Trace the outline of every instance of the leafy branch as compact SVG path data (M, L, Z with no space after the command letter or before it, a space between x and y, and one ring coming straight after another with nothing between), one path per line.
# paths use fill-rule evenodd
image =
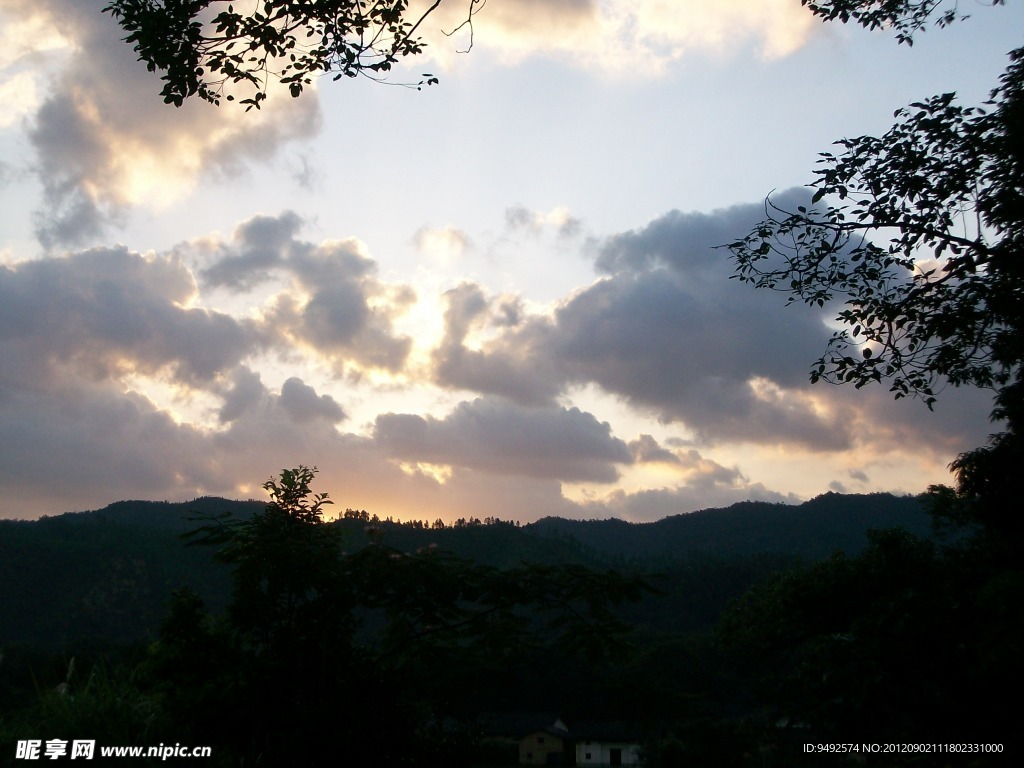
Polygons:
M269 84L275 81L285 86L295 98L318 77L329 73L336 79L359 76L382 77L403 57L421 54L425 45L417 35L420 26L444 1L436 0L416 16L409 17L409 0L114 0L102 9L111 15L127 34L125 38L150 71L161 72L163 101L179 107L193 95L214 104L238 99L248 109L259 108L266 99ZM438 78L426 73L413 87L435 84ZM244 5L251 7L248 12L235 9Z

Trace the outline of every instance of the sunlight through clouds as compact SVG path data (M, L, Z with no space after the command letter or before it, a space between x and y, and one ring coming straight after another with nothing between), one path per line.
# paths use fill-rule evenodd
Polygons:
M426 476L432 478L440 485L446 484L451 479L453 472L452 466L441 464L434 464L427 462L407 462L403 461L396 464L405 474L413 477L420 476Z
M438 228L421 227L414 236L413 241L418 251L436 262L441 267L448 268L457 264L472 245L471 241L463 231L451 225L446 225Z
M50 73L47 97L38 101L27 81L14 81L17 109L30 115L29 139L38 157L38 176L43 185L46 205L37 214L37 234L45 247L85 242L99 236L116 218L132 207L143 206L159 209L186 197L204 176L242 173L250 161L270 158L282 144L317 133L321 118L315 88L303 100L277 99L258 112L211 108L204 104L188 104L176 110L159 99L158 78L139 65L131 48L122 42L119 29L102 10L102 0L84 0L70 5L56 0L39 0L31 3L3 0L5 8L18 11L28 30L47 30L38 40L43 52L57 50L60 57L43 57L48 66L34 71ZM16 44L8 72L34 50L19 54Z
M190 102L180 109L161 103L159 73L147 72L100 0L0 0L0 208L0 480L7 503L0 516L57 513L132 498L191 498L196 492L259 496L259 482L286 466L313 465L338 505L402 517L621 517L642 521L751 498L787 502L833 489L918 491L949 479L948 462L986 439L988 393L944 392L934 413L917 403L895 402L885 386L856 390L808 383L808 367L826 350L836 308L786 307L780 296L739 284L722 246L764 217L764 195L776 184L778 205L806 205L815 159L845 130L884 131L896 108L968 72L982 95L1006 65L1001 52L1020 26L993 14L982 28L956 24L907 50L865 32L823 33L797 0L444 0L415 73L458 61L435 86L418 91L326 76L296 100L275 92L260 111ZM474 53L461 57L470 29L447 37L473 6ZM953 65L942 34L970 53Z
M493 53L510 66L532 56L563 58L583 69L618 75L629 73L659 75L674 62L695 56L730 56L749 47L768 59L789 55L806 43L816 22L797 0L570 0L505 0L487 3L475 10L472 20L474 50ZM466 6L461 3L442 5L431 25L434 30L428 37L428 50L445 66L451 67L457 52L469 46L469 27L464 25L452 39L444 35L458 28L466 18Z
M12 0L3 0L0 4L0 103L3 107L0 117L0 129L16 124L29 115L37 108L42 98L41 93L48 77L72 49L72 43L41 16L18 16Z

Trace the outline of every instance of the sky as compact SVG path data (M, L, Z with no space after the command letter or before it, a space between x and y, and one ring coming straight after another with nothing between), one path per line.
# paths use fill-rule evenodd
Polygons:
M393 84L323 78L296 100L276 90L260 112L203 103L162 104L159 79L139 62L99 0L0 0L0 517L27 518L97 508L120 499L265 498L260 485L285 467L314 466L336 506L402 519L610 517L639 522L749 499L795 503L828 491L917 493L950 479L948 463L991 433L987 392L945 389L932 412L921 401L894 401L884 385L862 389L809 383L808 371L828 342L836 309L812 310L734 281L726 244L761 220L767 194L784 206L801 204L819 155L840 137L883 133L901 105L949 90L976 104L995 86L1024 25L1020 4L991 8L982 0L959 2L973 18L900 47L891 33L819 22L793 0L491 0L475 15L471 51L466 28L450 36L467 4L448 0L425 26L426 53L392 75ZM400 86L427 71L440 83L421 90Z

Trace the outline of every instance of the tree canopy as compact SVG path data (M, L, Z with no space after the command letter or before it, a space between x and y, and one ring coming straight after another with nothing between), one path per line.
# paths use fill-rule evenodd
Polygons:
M322 519L328 495L310 491L317 469L300 465L263 484L271 499L264 511L248 518L215 517L188 536L197 544L216 545L219 557L232 566L233 595L223 622L210 615L192 592L177 593L149 661L168 715L196 743L217 743L223 753L276 765L309 765L341 743L380 743L363 758L366 765L451 764L451 756L424 757L446 739L430 729L457 713L453 699L465 700L476 687L473 676L510 669L534 656L602 659L622 652L628 626L618 616L617 607L642 598L651 589L639 577L569 565L522 565L504 570L477 564L429 547L410 553L387 546L371 523L369 545L344 552L342 529ZM321 727L324 712L346 713L331 730ZM461 698L444 693L462 688Z
M957 20L963 20L968 17L960 13L957 0L825 0L821 2L814 0L800 0L812 13L826 21L838 20L844 23L852 20L869 29L893 28L899 42L912 45L914 35L926 28L930 19L938 26L943 27ZM1005 0L988 0L991 5L1003 5Z
M992 496L1009 466L1019 466L1024 455L1018 437L1024 414L1024 265L1020 260L1024 228L1024 47L1009 53L1009 66L983 106L963 106L952 92L933 96L896 111L894 126L881 137L863 136L836 141L842 151L822 153L808 204L787 212L766 201L767 218L746 236L730 244L739 280L789 294L788 301L836 308L839 325L822 357L812 366L811 379L863 386L886 380L896 397L917 396L931 407L944 384L989 387L996 397L992 417L1008 427L986 447L963 455L953 464L963 494ZM855 20L867 27L892 26L907 43L935 12L941 25L956 19L956 3L943 11L936 0L888 2L839 1L804 4L824 19Z
M1020 267L1015 256L1021 241L1019 169L1022 158L1015 146L1020 140L1023 48L1010 54L1013 62L989 103L992 111L959 105L952 92L933 97L896 111L897 123L882 137L865 136L837 141L844 153L822 153L810 207L785 212L768 203L770 217L743 239L731 244L741 280L787 292L793 300L823 306L842 298L844 306L836 318L844 325L831 339L829 352L817 363L811 378L863 384L888 379L896 396L918 395L930 404L942 379L955 385L1002 386L1018 378L1024 349L1021 344Z
M266 0L258 3L241 0L113 0L102 10L114 17L150 71L159 71L164 84L161 94L165 102L180 106L192 95L217 105L223 99L258 108L267 97L268 85L275 80L287 86L292 96L299 96L315 77L330 73L334 79L362 75L381 78L403 57L421 54L424 45L417 34L422 23L444 0L435 0L418 12L411 11L409 0ZM426 73L416 87L438 81Z

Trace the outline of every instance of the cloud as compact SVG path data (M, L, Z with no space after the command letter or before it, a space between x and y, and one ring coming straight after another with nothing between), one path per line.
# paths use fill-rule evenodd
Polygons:
M756 444L806 452L900 451L913 444L928 454L961 450L970 445L984 419L988 395L977 392L948 392L952 405L935 418L926 417L911 403L894 403L884 388L855 389L809 384L807 370L826 348L835 309L785 305L785 297L771 291L759 291L730 278L733 273L728 251L718 247L746 233L765 216L763 202L704 213L669 212L636 230L589 242L601 278L561 300L551 312L519 312L513 325L500 323L498 307L509 298L488 295L481 286L467 282L447 294L446 337L434 352L434 378L440 386L507 398L524 405L550 404L574 387L593 385L659 420L684 426L695 441L705 444ZM806 190L789 190L772 198L783 208L805 203Z
M507 299L489 299L481 287L472 283L463 284L444 293L449 306L445 313L445 337L433 354L434 379L441 386L503 396L524 405L551 404L565 384L551 371L531 365L530 351L521 344L489 344L482 350L469 349L465 343L468 335L476 328L490 325L514 333L522 317L522 307Z
M564 300L551 315L532 315L502 330L494 320L496 300L486 298L481 287L467 283L449 294L446 338L435 354L435 380L446 386L505 396L525 404L549 402L568 386L592 383L663 420L683 423L704 441L738 441L801 445L812 449L841 450L852 441L841 409L828 409L806 385L806 367L822 350L828 337L823 313L794 307L787 310L777 298L730 280L731 264L719 245L750 229L763 215L762 205L747 205L707 214L668 213L642 229L595 242L596 267L607 276ZM474 350L464 341L474 330L484 339Z
M212 287L224 287L237 291L247 291L270 278L272 269L283 266L291 251L294 239L302 224L301 218L293 212L287 211L277 216L258 215L237 226L232 234L232 242L223 244L212 241L197 241L196 248L209 251L215 262L201 273L204 283Z
M408 288L391 294L375 279L376 265L364 252L362 244L354 239L324 243L293 260L291 268L310 297L304 305L282 304L274 321L286 334L310 345L339 364L352 360L365 367L397 372L403 367L411 349L412 339L393 334L393 321L413 301L415 294ZM381 300L371 304L372 298Z
M377 266L363 243L356 238L329 240L316 244L298 238L303 220L294 212L286 211L276 216L258 215L237 226L227 240L212 235L178 245L173 251L179 258L197 263L204 287L223 288L242 295L273 279L291 278L291 285L277 293L262 312L262 329L281 349L305 345L343 369L346 365L397 372L405 365L413 340L394 331L394 321L414 303L416 294L409 286L384 284L377 279Z
M269 158L286 142L309 137L319 130L321 117L315 90L302 99L272 99L261 111L246 113L239 109L219 109L204 103L189 103L178 110L161 102L159 82L120 38L124 35L109 15L101 12L104 0L84 0L70 4L56 0L5 0L6 11L24 24L51 28L63 43L56 75L43 102L36 108L27 88L19 85L25 112L31 115L29 137L37 157L37 171L44 190L45 208L37 213L37 235L45 246L82 244L96 239L109 221L125 214L131 205L167 205L191 189L199 178L218 173L236 173L249 160Z
M316 419L320 419L333 424L345 418L345 413L339 404L330 396L325 394L318 396L315 390L296 377L291 377L285 381L281 389L280 402L283 409L298 423L305 423Z
M627 443L636 463L662 463L676 465L681 463L680 458L673 452L660 446L652 436L647 434L641 434L637 440Z
M802 500L793 494L783 494L772 490L760 483L753 483L736 468L729 468L705 457L694 448L674 454L673 466L685 476L682 481L670 487L644 489L628 492L620 488L612 490L602 498L592 498L579 503L577 516L595 518L616 517L636 522L646 522L661 519L668 516L707 508L724 507L740 501L757 500L784 503L797 503Z
M413 240L416 249L421 253L431 256L444 265L450 265L458 261L472 246L472 241L464 231L450 225L438 228L421 227L415 234Z
M892 475L891 460L926 469L982 442L989 397L981 391L943 392L934 415L910 402L894 403L884 388L810 386L804 371L825 347L827 312L785 306L783 297L730 282L727 254L711 247L744 231L764 212L760 204L701 214L671 212L638 229L589 244L600 276L547 308L465 281L445 293L444 335L433 351L429 382L406 364L410 339L395 332L395 320L416 300L412 287L383 282L365 244L354 238L308 242L297 214L261 215L242 222L227 236L209 235L163 253L138 254L123 247L86 249L57 258L0 263L0 482L11 491L0 502L0 515L30 515L99 505L127 496L179 499L203 493L258 497L258 482L299 462L321 467L324 485L342 504L398 516L443 517L494 515L528 520L548 514L588 517L618 515L639 521L749 498L795 501L746 476L748 457L800 453L808 466L827 453L831 464L819 482L861 483ZM743 470L724 457L738 444L746 445ZM383 399L393 394L417 397L417 406ZM597 404L584 405L582 390L598 393ZM386 385L360 374L376 367ZM204 305L227 296L222 312Z
M21 262L0 268L0 345L4 350L4 379L44 386L53 367L70 368L94 380L109 379L132 372L152 374L165 370L179 383L209 382L223 370L231 369L261 344L261 336L253 324L219 312L189 306L198 291L193 276L181 261L172 257L142 256L121 247L93 249L58 258Z
M575 408L531 408L496 399L480 399L464 402L443 419L407 414L383 414L377 417L374 438L388 455L401 460L463 467L495 473L573 481L612 482L619 478L615 464L629 464L633 459L625 443L611 436L610 426Z
M556 364L568 382L592 382L645 410L654 410L664 421L682 421L705 440L744 440L756 442L793 442L816 448L842 448L849 440L840 420L816 412L813 402L801 393L773 389L769 395L754 385L760 380L791 385L802 383L801 370L823 346L826 336L819 317L795 313L785 319L771 310L761 296L739 296L740 285L727 281L724 268L719 290L701 284L700 276L677 275L660 268L633 275L622 275L601 281L557 310L551 328L522 341L543 351L552 369Z
M182 498L196 495L196 489L229 491L228 479L219 470L215 455L208 451L204 433L194 427L179 424L139 393L121 391L107 382L95 383L76 380L36 389L6 390L0 400L0 481L7 497L0 505L0 516L35 516L42 512L71 511L124 498Z
M269 395L262 382L259 373L255 372L244 366L240 366L232 373L232 385L223 395L223 404L218 414L219 421L223 423L232 422L253 409Z
M505 61L516 62L533 55L564 59L581 68L607 73L655 76L666 70L672 63L697 55L730 55L738 50L752 49L765 58L776 58L795 52L809 39L815 21L797 0L720 0L714 3L684 0L508 0L479 8L473 17L472 39L476 48L494 52ZM452 49L465 50L470 44L470 28L463 26L454 46L437 31L428 34L428 51L440 56L443 63L449 63ZM450 32L466 19L466 7L459 4L440 8L430 27Z
M582 230L582 221L578 218L571 215L566 207L557 207L546 213L532 210L519 204L506 208L505 219L508 229L515 232L526 232L537 237L547 227L553 227L560 238L569 238L578 235Z
M223 394L223 404L218 413L220 423L228 423L253 418L279 419L282 413L290 422L299 425L306 425L317 420L331 426L345 419L345 411L332 396L325 394L319 396L314 388L295 376L289 377L282 385L279 394L275 395L263 385L260 374L242 365L231 374L231 385Z

